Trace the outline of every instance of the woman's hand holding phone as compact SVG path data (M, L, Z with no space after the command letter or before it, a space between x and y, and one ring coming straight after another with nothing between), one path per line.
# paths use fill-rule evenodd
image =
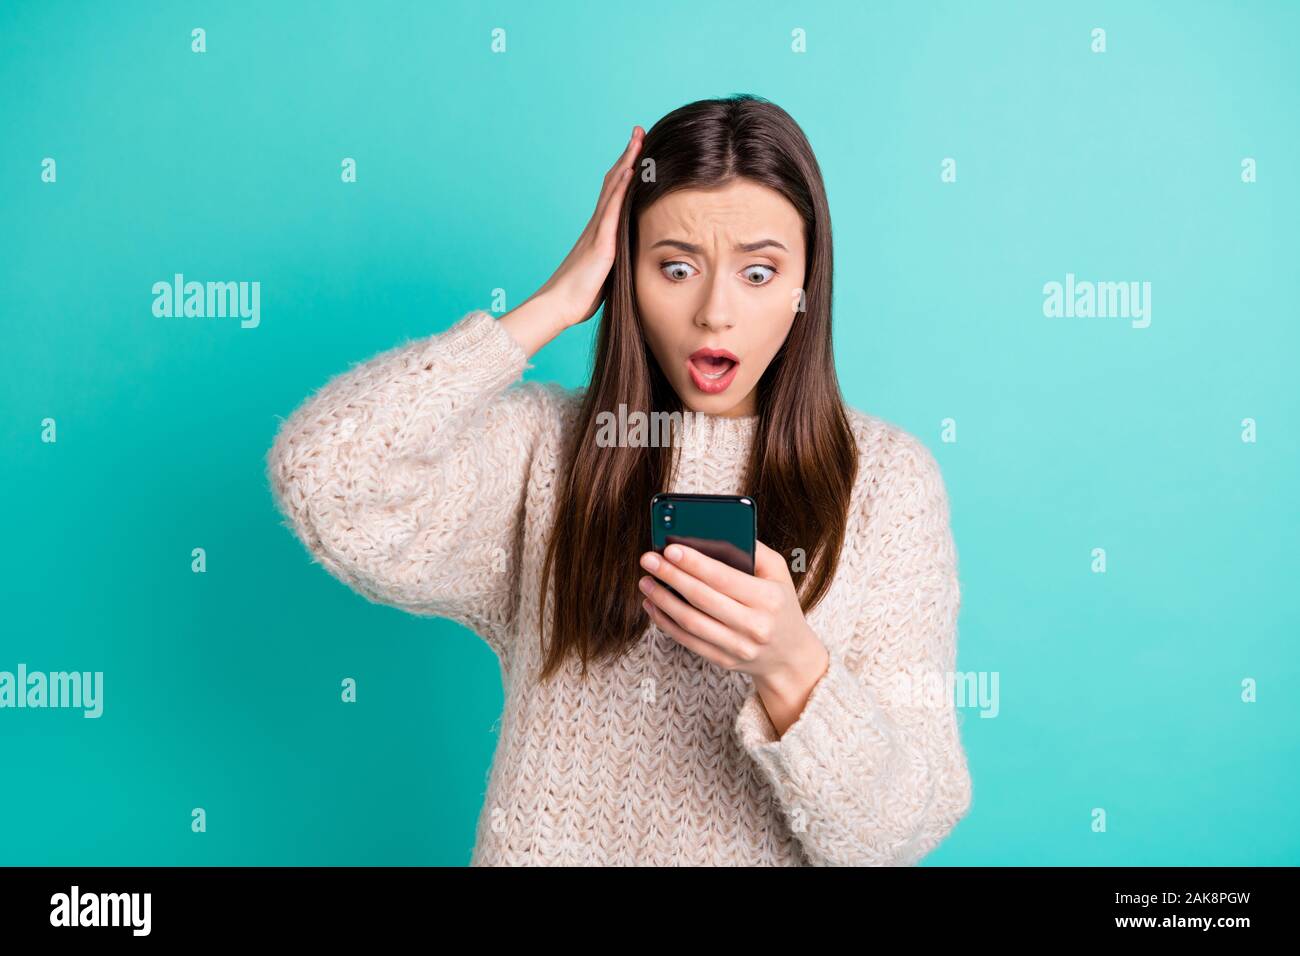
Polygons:
M781 554L756 541L754 575L750 575L687 546L670 544L661 555L651 550L641 555L641 566L652 575L641 579L641 589L647 596L643 604L652 621L675 640L724 669L750 674L779 736L798 718L810 693L829 665L829 653L805 619L788 567ZM658 582L672 586L682 597L675 596Z

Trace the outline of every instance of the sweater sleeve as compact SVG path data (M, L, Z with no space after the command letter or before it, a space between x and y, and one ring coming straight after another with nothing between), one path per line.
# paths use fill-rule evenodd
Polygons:
M771 785L806 856L815 865L913 865L934 848L969 810L972 785L959 733L950 681L956 659L956 622L960 603L956 552L950 529L948 500L936 460L918 439L898 430L881 443L888 458L866 527L868 569L857 622L847 646L826 644L831 661L796 720L779 739L757 691L751 688L734 722L737 736Z
M391 349L334 377L283 421L265 460L273 499L315 561L367 599L418 614L445 617L476 631L503 660L515 611L527 481L533 452L547 431L549 386L516 382L529 365L525 351L490 312L472 311L441 333Z

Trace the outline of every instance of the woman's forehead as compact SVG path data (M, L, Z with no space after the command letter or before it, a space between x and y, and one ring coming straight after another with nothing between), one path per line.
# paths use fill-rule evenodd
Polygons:
M645 249L665 237L703 245L724 242L730 247L753 243L769 238L777 240L789 249L802 237L802 220L794 206L776 190L748 180L735 180L725 186L707 189L687 188L672 191L642 211L638 219L638 230Z

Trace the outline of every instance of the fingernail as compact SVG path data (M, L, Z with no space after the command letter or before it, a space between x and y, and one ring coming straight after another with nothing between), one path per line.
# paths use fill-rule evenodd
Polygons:
M670 545L665 551L665 556L671 560L676 561L681 559L683 553L681 547L674 545Z
M640 589L647 594L651 592L653 584L650 578L642 578L639 582Z
M643 600L642 605L643 609L646 613L650 613L651 608L649 600Z
M653 572L655 570L659 567L660 561L659 557L655 554L651 553L647 553L643 558L642 565L645 569Z

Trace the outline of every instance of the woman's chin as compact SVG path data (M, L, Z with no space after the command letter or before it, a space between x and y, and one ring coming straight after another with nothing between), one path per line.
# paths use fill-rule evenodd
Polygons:
M684 409L699 415L705 415L717 417L740 417L747 414L744 410L743 403L736 402L729 396L719 396L713 400L703 399L695 397L689 400L683 400Z

